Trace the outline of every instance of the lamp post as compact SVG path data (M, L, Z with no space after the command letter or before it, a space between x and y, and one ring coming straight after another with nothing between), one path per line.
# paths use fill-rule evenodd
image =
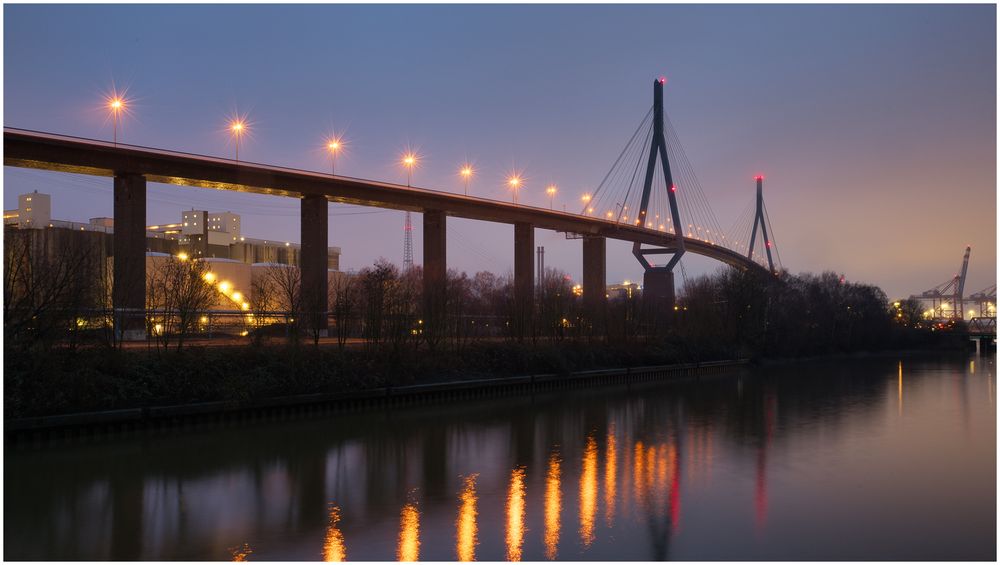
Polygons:
M235 160L239 162L239 148L242 135L246 132L248 128L244 118L237 118L232 120L229 127L231 134L235 139Z
M509 176L507 180L508 185L510 186L513 192L513 203L518 205L518 192L522 184L522 178L516 173Z
M471 179L475 172L473 167L469 163L465 163L462 167L459 172L460 175L463 179L465 196L469 196L469 184Z
M419 164L419 158L417 154L408 150L403 155L401 159L402 165L406 168L407 174L407 186L411 187L412 171Z
M342 137L334 136L328 139L326 146L331 155L331 176L335 176L335 169L336 157L343 144Z
M107 101L107 106L112 116L114 132L113 135L113 142L116 147L117 145L117 132L120 116L120 114L126 111L127 104L123 95L120 95L114 91Z
M554 209L554 197L557 192L558 188L554 185L549 185L546 189L546 193L550 199L550 210Z

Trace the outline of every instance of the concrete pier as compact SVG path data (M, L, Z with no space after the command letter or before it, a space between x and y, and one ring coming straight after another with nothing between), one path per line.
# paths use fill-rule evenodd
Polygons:
M328 291L328 202L325 196L315 195L306 195L301 200L301 249L300 254L301 298L303 317L308 332L318 332L321 337L327 335Z
M583 299L586 317L592 327L597 328L603 323L606 312L607 297L606 290L606 239L602 237L588 237L583 239Z
M671 314L675 301L674 275L672 271L658 270L646 270L643 277L643 299L644 307L649 314L658 317L665 317Z
M531 330L534 301L534 254L535 250L534 235L534 225L527 223L514 223L514 323L517 337L522 338L528 336Z
M446 332L447 278L446 239L446 215L440 210L425 210L423 217L423 264L424 308L424 330L427 334L427 338L432 340L444 336Z
M145 321L146 281L145 274L146 180L143 175L122 173L114 176L114 199L113 272L112 299L116 339L126 341L145 339L146 333Z

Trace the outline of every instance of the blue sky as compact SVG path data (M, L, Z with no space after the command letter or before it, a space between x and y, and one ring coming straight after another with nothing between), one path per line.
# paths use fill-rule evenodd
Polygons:
M528 178L521 202L545 205L544 186L555 182L561 189L555 202L576 208L580 194L597 186L650 104L652 78L667 75L666 108L721 225L729 227L753 196L753 173L766 173L765 196L784 265L794 272L830 269L884 287L892 297L921 291L949 278L958 268L965 244L974 246L967 290L975 291L996 281L996 6L749 6L451 6L157 6L5 5L4 10L4 125L110 140L113 133L100 104L113 83L129 88L133 111L121 134L125 142L216 155L232 155L224 129L226 116L236 109L248 112L254 135L240 147L241 159L319 170L329 167L321 142L332 129L345 130L350 152L338 158L338 173L389 181L406 180L396 162L403 147L416 146L424 157L413 184L460 192L457 168L467 155L479 169L471 192L494 198L508 198L502 178L515 163ZM189 207L241 212L247 236L298 240L298 204L292 200L151 185L148 219L151 224L176 220ZM383 256L398 263L402 258L403 213L332 205L329 241L343 248L343 266L358 269ZM17 193L35 189L52 194L55 217L76 220L112 214L110 181L5 168L4 207L15 207ZM449 220L449 266L465 271L512 269L512 227ZM546 246L546 264L580 277L580 242L539 230L536 244ZM641 277L641 269L624 243L609 243L609 281ZM710 260L685 258L688 275L717 268ZM420 261L420 216L415 214L415 256Z

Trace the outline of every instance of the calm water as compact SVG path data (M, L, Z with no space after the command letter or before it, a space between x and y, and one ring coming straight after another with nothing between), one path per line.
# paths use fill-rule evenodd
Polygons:
M922 357L798 364L741 372L683 385L608 388L328 418L35 451L8 451L5 458L4 559L395 560L497 560L906 559L996 559L996 455L995 358Z

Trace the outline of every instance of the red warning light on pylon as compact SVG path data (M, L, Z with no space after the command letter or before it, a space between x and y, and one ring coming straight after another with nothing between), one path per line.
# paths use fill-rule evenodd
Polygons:
M756 181L760 181L764 180L764 176L761 174L759 174L754 176L754 180Z
M658 78L660 84L663 85L665 84L667 79L666 78L665 76L660 76L659 79Z
M676 189L676 185L671 185L670 189L672 192L676 192L677 188Z

